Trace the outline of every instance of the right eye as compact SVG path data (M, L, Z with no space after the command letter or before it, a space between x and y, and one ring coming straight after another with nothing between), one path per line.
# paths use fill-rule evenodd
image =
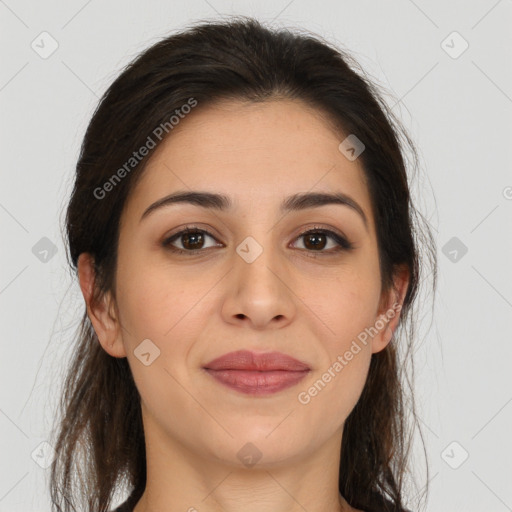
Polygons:
M205 236L216 240L210 233L194 226L188 226L183 230L176 233L162 242L162 245L172 251L182 254L186 253L190 254L194 254L204 249ZM183 248L176 247L172 244L175 240L179 240Z

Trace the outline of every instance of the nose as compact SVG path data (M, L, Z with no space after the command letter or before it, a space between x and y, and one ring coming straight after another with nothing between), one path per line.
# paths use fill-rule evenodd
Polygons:
M279 261L278 255L270 249L264 249L255 260L245 259L237 253L233 254L234 261L232 271L228 274L226 282L226 293L222 308L222 314L226 322L241 325L245 324L254 329L262 330L271 328L275 329L284 327L292 322L296 313L297 297L293 290L292 280L284 262Z

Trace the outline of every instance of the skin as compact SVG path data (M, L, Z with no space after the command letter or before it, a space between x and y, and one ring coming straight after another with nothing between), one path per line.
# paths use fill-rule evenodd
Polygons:
M396 276L394 291L381 291L377 243L371 203L359 159L350 162L337 148L345 136L335 132L320 113L295 100L276 100L255 104L231 101L195 108L154 152L142 178L129 197L121 219L115 301L109 293L99 305L90 302L94 279L90 254L79 256L79 279L89 316L103 349L113 357L127 357L140 395L146 440L148 481L143 495L134 512L199 510L203 512L354 511L338 491L339 456L344 422L360 397L368 372L371 355L386 348L399 321L399 312L391 319L384 316L396 301L402 302L409 282L406 270ZM221 385L202 369L203 365L222 354L243 348L261 352L277 350L310 364L311 372L296 386L262 397L248 396ZM359 203L368 220L368 229L357 212L346 206L330 205L280 215L278 208L283 198L294 193L343 191ZM231 211L215 211L188 204L176 204L157 210L140 222L141 215L151 203L177 190L198 190L227 194L235 202ZM358 334L385 317L385 325L330 382L307 404L299 403L298 394L309 389L351 346ZM190 224L211 232L214 238L205 236L202 254L178 255L161 246L164 239ZM328 237L319 251L298 235L316 226L343 233L355 246L354 251L331 252L338 244ZM264 249L256 260L248 264L235 249L249 235ZM133 352L145 338L158 347L161 355L146 367ZM236 455L250 441L263 456L254 466L248 468ZM176 248L196 248L181 237L173 241Z

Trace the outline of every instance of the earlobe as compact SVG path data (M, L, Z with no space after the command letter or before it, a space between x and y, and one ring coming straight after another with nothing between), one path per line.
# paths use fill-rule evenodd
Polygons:
M375 324L374 328L378 330L377 334L373 337L372 344L372 353L376 353L386 348L386 347L391 341L399 319L399 312L395 311L394 315L391 319L385 314L380 316L378 321Z
M392 339L395 332L399 324L400 313L408 288L410 276L408 268L403 264L395 274L394 279L394 285L382 299L375 327L379 332L374 336L372 343L372 353L377 353L384 349Z
M109 292L103 295L99 301L94 300L95 275L94 268L94 259L89 253L83 253L79 256L77 265L80 287L86 303L87 313L99 341L105 351L110 355L114 357L127 357L121 335L120 325L113 311L115 310L112 296Z

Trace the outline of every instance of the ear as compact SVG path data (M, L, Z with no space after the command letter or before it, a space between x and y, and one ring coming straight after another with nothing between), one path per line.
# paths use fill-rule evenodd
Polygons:
M402 264L395 272L391 289L382 294L378 312L375 324L375 328L379 332L372 338L372 353L377 353L384 349L391 340L399 322L401 308L407 291L410 279L410 274L407 266Z
M110 355L114 357L126 357L126 353L122 339L120 324L117 318L115 303L110 292L103 295L98 303L93 302L93 293L95 282L94 259L89 253L81 253L79 257L77 265L80 287L86 303L87 313L99 340L104 350Z

